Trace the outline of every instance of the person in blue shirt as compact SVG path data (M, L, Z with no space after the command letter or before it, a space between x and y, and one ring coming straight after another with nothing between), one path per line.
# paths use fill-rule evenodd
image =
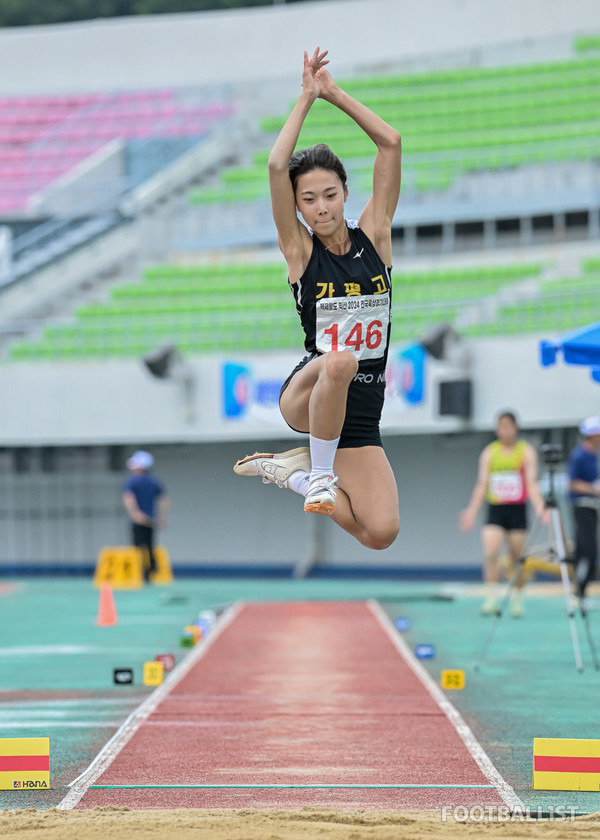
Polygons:
M588 584L595 576L598 552L598 509L600 502L600 483L597 457L600 446L600 416L586 418L579 427L583 440L571 453L569 459L569 494L573 507L575 527L575 582L579 596L583 598Z
M165 528L169 509L169 501L164 484L150 472L154 460L151 453L141 450L134 453L126 462L131 474L123 485L122 500L131 523L133 545L143 550L144 562L144 580L149 581L157 567L154 549L154 538L155 530Z

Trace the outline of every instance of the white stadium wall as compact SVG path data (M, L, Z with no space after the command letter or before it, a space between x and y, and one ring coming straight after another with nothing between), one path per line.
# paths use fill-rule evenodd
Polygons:
M254 479L236 476L232 469L234 462L257 448L251 442L158 445L139 439L156 457L156 474L165 482L173 504L168 527L162 538L176 568L210 569L287 570L304 560L312 544L314 527L321 529L319 569L441 569L478 570L481 560L478 529L465 535L457 531L458 513L466 506L475 480L479 453L492 436L481 432L464 435L385 435L384 446L398 482L401 526L399 537L391 547L379 553L365 548L324 517L304 515L301 496ZM3 568L91 566L102 546L127 544L129 533L119 498L126 474L124 460L135 446L124 448L120 469L112 471L99 467L67 472L15 474L0 470L0 510L3 519L0 561ZM290 439L269 438L268 445L278 450L289 448ZM524 436L538 446L539 435L525 432Z
M0 446L84 445L130 443L142 440L158 442L214 442L295 437L280 417L277 407L278 387L302 354L285 353L279 355L196 358L187 362L194 379L193 391L187 400L181 380L154 380L140 360L73 363L12 363L0 367L0 392L5 396L0 417ZM447 363L424 357L424 394L421 402L410 404L401 395L402 370L400 356L405 347L396 345L391 348L388 367L388 386L382 426L386 434L428 433L490 430L497 409L512 405L518 412L524 428L574 427L582 417L597 412L600 404L600 386L592 381L587 370L562 365L542 370L538 358L538 338L480 339L470 343L473 389L473 412L471 422L438 415L438 382L464 378L465 374ZM234 376L228 387L237 405L225 411L225 371Z
M304 515L301 496L254 479L237 477L231 469L235 461L256 448L247 442L208 444L155 445L139 440L155 454L157 475L165 482L173 505L168 528L161 539L168 549L176 568L290 571L311 549L314 527L321 529L319 568L403 569L442 567L477 568L480 562L478 533L460 534L456 528L458 512L466 505L475 475L478 452L490 437L483 434L464 436L392 436L385 439L386 451L398 480L402 531L394 545L381 553L365 549L326 518ZM3 521L0 545L0 566L5 569L91 566L102 546L128 544L129 533L119 496L126 473L124 462L134 447L123 448L120 468L109 472L105 463L93 458L85 470L74 465L55 472L11 473L7 458L0 469L0 513ZM289 439L268 439L275 449L290 447ZM74 461L82 453L73 450Z
M298 495L233 475L233 462L252 451L288 448L303 441L283 425L276 408L277 385L298 357L286 355L269 361L266 357L190 360L196 381L192 418L188 417L181 383L152 379L140 361L46 365L12 364L0 368L0 391L4 396L0 422L0 448L124 444L124 453L143 445L156 453L158 473L167 483L174 507L165 541L177 566L288 568L302 560L311 543L315 517L304 516ZM402 527L397 543L382 553L366 550L327 520L323 525L323 565L331 567L479 567L479 533L459 534L456 525L458 512L466 505L476 475L477 455L488 440L496 412L509 407L517 411L526 435L536 445L541 442L536 430L577 426L581 417L599 411L600 389L586 370L563 366L542 370L537 359L537 339L495 340L472 342L474 397L472 421L438 417L438 381L457 377L449 366L425 357L423 403L410 406L398 392L404 376L398 364L399 347L392 348L390 387L383 423L386 450L398 480ZM119 499L124 470L109 473L105 468L61 475L15 475L0 469L0 506L5 520L0 563L51 563L57 559L57 545L62 563L92 563L100 546L128 539ZM228 390L235 397L232 417L224 415L224 364L234 365L243 372ZM87 493L86 514L73 516L74 503ZM26 524L17 509L41 509Z
M595 31L600 25L600 4L595 0L572 0L567 4L548 0L505 0L501 3L481 0L427 0L426 4L402 0L331 0L251 9L91 21L47 27L10 28L0 31L0 92L4 94L211 84L248 83L255 79L277 80L298 78L302 51L318 45L329 49L336 72L358 72L370 68L382 73L399 62L441 56L448 51L470 51L473 57L498 49L510 41L533 47L536 40Z

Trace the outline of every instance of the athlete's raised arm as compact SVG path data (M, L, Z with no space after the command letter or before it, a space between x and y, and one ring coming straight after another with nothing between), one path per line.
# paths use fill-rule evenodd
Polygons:
M351 117L375 144L377 149L373 172L373 193L360 216L360 226L369 237L386 265L391 266L391 227L399 196L401 177L401 138L399 133L367 107L350 96L336 84L327 70L319 69L317 76L320 90L318 95Z
M294 150L304 121L311 107L320 94L319 71L328 63L326 59L327 51L321 52L318 46L309 60L306 50L304 54L304 66L302 78L303 91L283 127L271 151L268 162L269 181L273 216L278 233L279 245L289 265L290 261L301 260L305 249L304 237L308 237L307 231L297 218L295 196L289 173L289 162Z

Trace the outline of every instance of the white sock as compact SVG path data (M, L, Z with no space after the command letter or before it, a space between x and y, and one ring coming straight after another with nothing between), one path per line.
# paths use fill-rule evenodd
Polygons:
M499 599L500 588L500 584L496 582L487 583L485 588L486 600L491 603L496 603Z
M288 488L303 496L307 493L310 481L310 473L302 470L297 470L289 477L287 482Z
M318 476L329 475L333 475L333 465L335 456L340 438L338 437L332 440L323 440L310 435L311 469L311 480Z

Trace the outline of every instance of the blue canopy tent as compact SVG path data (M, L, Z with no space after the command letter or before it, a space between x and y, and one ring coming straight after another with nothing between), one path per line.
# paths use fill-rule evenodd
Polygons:
M542 367L547 367L556 364L558 352L562 350L565 364L590 366L592 379L600 383L600 321L569 333L553 341L540 341L540 358Z

